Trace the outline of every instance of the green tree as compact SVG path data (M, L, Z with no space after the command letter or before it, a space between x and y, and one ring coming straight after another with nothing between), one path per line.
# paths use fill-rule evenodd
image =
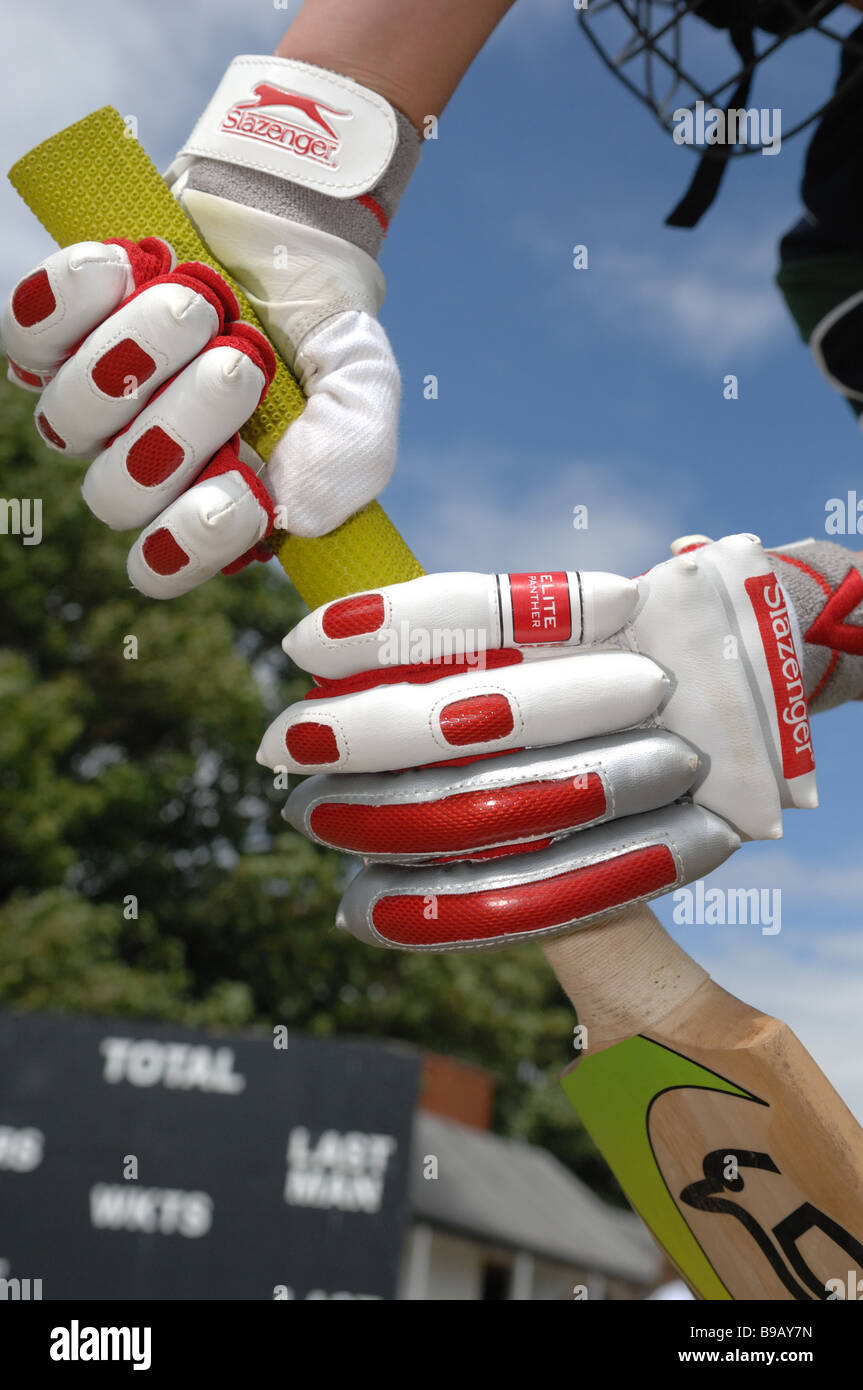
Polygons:
M124 573L129 537L113 534L92 518L78 495L84 466L45 449L32 427L32 397L4 383L0 387L0 487L3 499L41 499L43 536L38 546L0 533L0 997L6 1007L152 1018L223 1027L285 1024L310 1033L394 1038L473 1061L495 1073L499 1129L548 1146L607 1192L612 1183L554 1082L571 1038L572 1013L538 951L428 957L370 950L333 929L335 909L349 866L286 829L277 812L285 796L253 756L267 722L308 688L306 679L281 653L280 640L304 609L274 563L213 581L181 599L159 604L133 592Z

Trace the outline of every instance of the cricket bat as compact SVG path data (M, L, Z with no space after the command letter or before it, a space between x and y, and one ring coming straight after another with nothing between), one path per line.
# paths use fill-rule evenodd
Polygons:
M722 989L674 942L646 905L635 905L606 920L545 944L544 953L579 1014L579 1057L563 1076L565 1092L631 1201L696 1295L704 1299L822 1300L832 1297L863 1298L863 1130L787 1025L742 1003ZM112 236L162 235L182 258L214 262L143 150L113 108L103 108L43 143L13 166L10 181L60 245ZM378 505L372 504L328 536L314 541L281 535L273 548L303 598L313 607L348 593L417 577L422 569ZM267 398L242 432L264 459L303 404L301 392L282 362ZM238 290L244 319L257 320Z

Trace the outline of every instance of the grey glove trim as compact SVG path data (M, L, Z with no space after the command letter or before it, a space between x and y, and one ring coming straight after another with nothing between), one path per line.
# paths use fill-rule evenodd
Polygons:
M863 557L836 543L819 540L807 540L767 552L771 565L789 596L797 615L803 639L803 678L811 713L818 713L863 696Z
M378 257L388 223L394 214L420 158L422 142L411 121L395 110L398 133L396 150L383 177L363 198L338 199L312 189L307 189L274 175L219 160L197 159L191 164L184 186L265 211L298 223L328 232L358 246L374 259ZM375 204L381 211L383 222L374 209Z

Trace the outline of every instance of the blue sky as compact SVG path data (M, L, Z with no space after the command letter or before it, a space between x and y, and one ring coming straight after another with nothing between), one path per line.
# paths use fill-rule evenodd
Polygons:
M806 136L791 141L773 158L753 156L731 169L718 202L695 233L666 229L662 221L683 191L695 163L607 73L575 24L570 0L519 0L448 107L393 224L382 258L389 289L382 316L403 370L402 460L384 503L428 569L605 568L633 575L666 556L669 541L680 533L754 531L772 545L823 532L826 500L863 486L863 441L850 411L817 374L772 283L778 238L798 215L797 187ZM727 886L782 888L782 932L762 937L756 927L674 927L675 934L728 989L789 1020L863 1119L863 1062L855 1035L863 977L861 832L858 828L861 708L853 705L818 719L815 729L822 807L817 813L789 813L783 843L746 846L714 879ZM213 0L178 8L161 0L86 0L73 6L45 0L6 18L7 63L0 140L4 168L35 142L105 102L138 117L141 142L164 168L234 54L271 51L294 10ZM4 187L0 270L9 284L51 248L12 191ZM834 56L804 47L788 55L784 89L817 102L829 84ZM768 74L749 101L775 105L776 85ZM587 244L590 269L572 270L573 245ZM588 504L590 529L573 531L572 508ZM723 376L739 376L739 400L723 400ZM439 377L439 399L423 399L426 375ZM658 904L659 915L670 924L670 903Z

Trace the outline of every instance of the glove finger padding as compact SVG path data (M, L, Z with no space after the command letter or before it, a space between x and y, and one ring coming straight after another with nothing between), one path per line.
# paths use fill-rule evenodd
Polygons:
M336 925L370 945L418 951L439 951L503 947L554 936L591 923L632 904L664 894L715 869L740 845L739 837L719 818L689 803L599 826L566 838L538 851L483 864L463 863L414 868L379 865L365 868L352 880L338 911Z
M127 529L153 521L202 471L207 463L253 413L272 379L272 353L262 336L244 324L231 324L179 373L95 459L82 484L82 494L94 515L114 529Z
M168 276L159 277L134 293L106 321L95 328L50 381L41 398L35 424L47 444L74 457L87 457L99 451L114 434L127 427L158 389L186 365L223 329L227 318L236 316L237 304L227 284L208 267L191 264L180 266Z
M282 815L292 825L320 844L361 854L368 860L407 862L442 856L483 857L500 848L540 847L550 840L610 820L640 814L671 803L686 794L696 776L698 759L683 741L662 731L646 730L541 750L531 750L458 768L449 765L394 774L311 776L293 791Z
M176 258L169 244L153 236L137 243L122 239L99 242L79 242L51 254L15 286L4 308L2 318L2 341L15 371L9 378L18 385L22 372L36 375L43 381L51 377L95 328L109 318L138 288L173 269Z
M294 772L329 770L372 772L425 765L455 756L481 756L526 746L539 747L613 732L640 724L654 716L666 692L666 677L649 658L628 652L584 652L554 660L525 662L519 652L510 653L516 662L415 684L407 680L336 697L312 698L283 712L265 733L258 757L267 766L281 765Z
M640 599L637 582L608 572L570 572L492 575L464 572L429 575L325 604L301 620L283 641L283 650L298 665L327 681L341 681L363 672L421 662L453 661L499 649L546 652L554 648L589 647L614 635L632 616Z
M715 869L746 839L781 835L781 808L818 803L794 612L756 536L742 535L688 549L617 591L604 575L434 576L335 602L304 618L284 645L308 669L326 673L303 704L291 706L267 731L257 757L266 765L301 770L328 767L339 775L312 778L291 795L285 818L316 841L377 859L354 878L339 911L339 925L373 945L433 951L494 946L566 932L636 902L664 894ZM442 631L462 634L455 660L433 649ZM549 747L577 737L591 741Z
M168 598L182 595L230 565L233 570L240 558L267 558L249 554L273 529L273 505L260 480L238 456L238 437L219 451L197 481L140 534L128 557L128 575L136 589L152 598Z

